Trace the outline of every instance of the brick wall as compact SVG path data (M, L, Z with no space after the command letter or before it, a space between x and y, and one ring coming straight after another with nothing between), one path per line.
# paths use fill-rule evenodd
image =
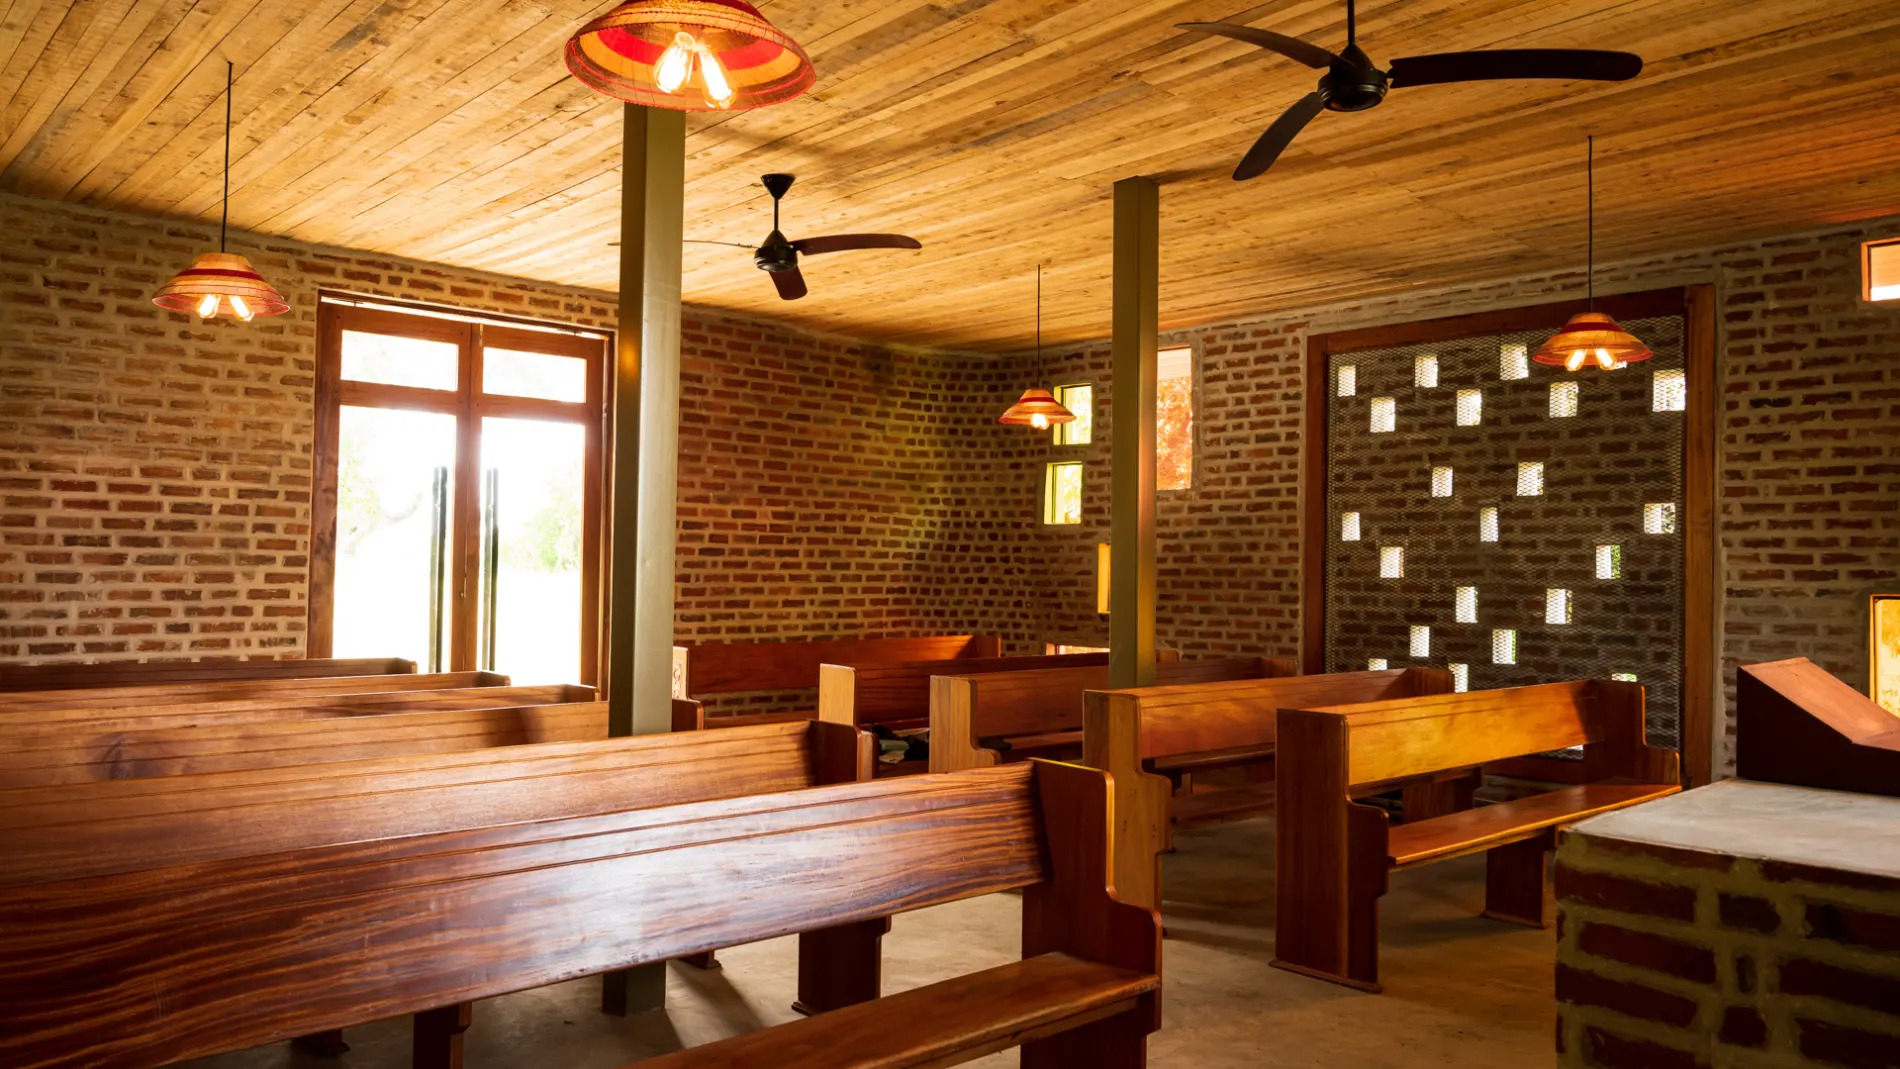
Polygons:
M1864 1069L1891 1066L1900 1047L1900 879L1589 835L1587 826L1563 835L1558 852L1557 1046L1564 1069L1795 1069L1806 1066Z
M1721 400L1717 516L1722 592L1722 667L1729 699L1716 767L1730 767L1734 665L1804 655L1858 687L1866 683L1866 594L1900 585L1900 305L1867 305L1859 300L1858 250L1861 240L1900 234L1900 218L1602 266L1598 289L1612 293L1708 282L1717 287ZM1191 656L1240 651L1291 656L1298 644L1298 466L1306 335L1528 305L1577 295L1582 272L1567 270L1490 284L1428 291L1162 333L1161 343L1194 347L1198 367L1196 484L1191 490L1162 493L1158 506L1158 640ZM1094 613L1094 544L1107 540L1112 389L1105 343L1052 352L1047 373L1055 383L1095 382L1096 428L1092 446L1057 449L1046 434L994 426L986 434L999 484L973 523L978 531L1009 531L991 540L1022 591L1011 638L1023 645L1046 639L1105 644L1108 624ZM1043 527L1038 509L1043 463L1073 457L1086 460L1083 523L1077 527ZM1033 374L1033 358L1018 354L1012 376L989 385L988 411L1001 412Z
M216 238L216 229L0 194L0 660L107 659L176 656L300 654L306 609L316 293L325 287L597 327L613 326L613 296L238 233L231 244L291 299L291 314L240 325L165 313L150 304L151 291ZM924 573L925 548L940 536L938 487L961 423L946 402L960 359L928 352L873 346L688 309L685 318L680 580L681 638L905 634L936 625L914 607L945 588Z

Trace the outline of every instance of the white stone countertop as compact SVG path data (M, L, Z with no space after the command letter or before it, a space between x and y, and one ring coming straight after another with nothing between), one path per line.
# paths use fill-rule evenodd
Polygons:
M1588 835L1758 859L1781 861L1900 878L1900 798L1733 779L1727 780L1582 821L1573 830Z

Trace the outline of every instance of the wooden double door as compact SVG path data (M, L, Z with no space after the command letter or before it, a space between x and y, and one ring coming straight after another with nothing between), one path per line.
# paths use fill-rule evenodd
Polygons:
M519 683L594 682L597 678L606 338L600 335L326 300L320 312L309 656L401 656L433 671L495 670L509 674Z

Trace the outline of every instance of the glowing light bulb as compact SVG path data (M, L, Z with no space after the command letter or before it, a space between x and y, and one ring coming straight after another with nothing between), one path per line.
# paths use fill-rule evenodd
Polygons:
M233 312L240 321L247 322L253 320L254 314L242 297L233 294L229 299Z
M677 92L687 81L691 71L692 59L695 50L701 47L691 34L682 31L677 33L673 44L666 49L655 68L654 77L658 88L669 94Z
M717 107L724 108L729 105L735 94L722 67L711 49L702 43L698 47L701 73L705 85L707 101Z
M1615 368L1616 364L1613 358L1607 349L1600 348L1596 350L1596 358L1600 367L1605 370L1611 370Z
M1580 369L1585 362L1587 355L1584 350L1579 349L1572 352L1566 361L1565 367L1567 371L1574 372Z
M219 303L219 297L215 294L206 294L201 299L196 308L196 313L200 318L207 319L217 314Z
M1039 412L1032 414L1031 420L1031 426L1036 429L1047 429L1050 424L1045 414Z

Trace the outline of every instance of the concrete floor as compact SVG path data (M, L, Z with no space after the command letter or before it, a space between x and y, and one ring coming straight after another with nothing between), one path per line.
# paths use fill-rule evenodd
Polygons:
M1554 1065L1553 935L1481 919L1483 858L1467 858L1397 875L1382 907L1382 995L1368 995L1267 967L1272 947L1272 821L1257 819L1181 833L1165 865L1164 1029L1150 1039L1150 1065L1158 1069L1387 1069L1446 1066L1537 1069ZM466 1047L468 1069L604 1069L790 1019L795 981L795 940L788 938L721 951L722 969L708 972L670 965L668 1010L618 1020L596 1012L599 980L588 979L477 1003ZM899 991L1012 960L1018 955L1019 899L997 895L900 915L885 942L885 990ZM409 1024L406 1017L347 1030L352 1051L338 1060L314 1057L278 1044L186 1064L205 1069L409 1069ZM968 1064L986 1067L1017 1065L1017 1054L1010 1051Z

